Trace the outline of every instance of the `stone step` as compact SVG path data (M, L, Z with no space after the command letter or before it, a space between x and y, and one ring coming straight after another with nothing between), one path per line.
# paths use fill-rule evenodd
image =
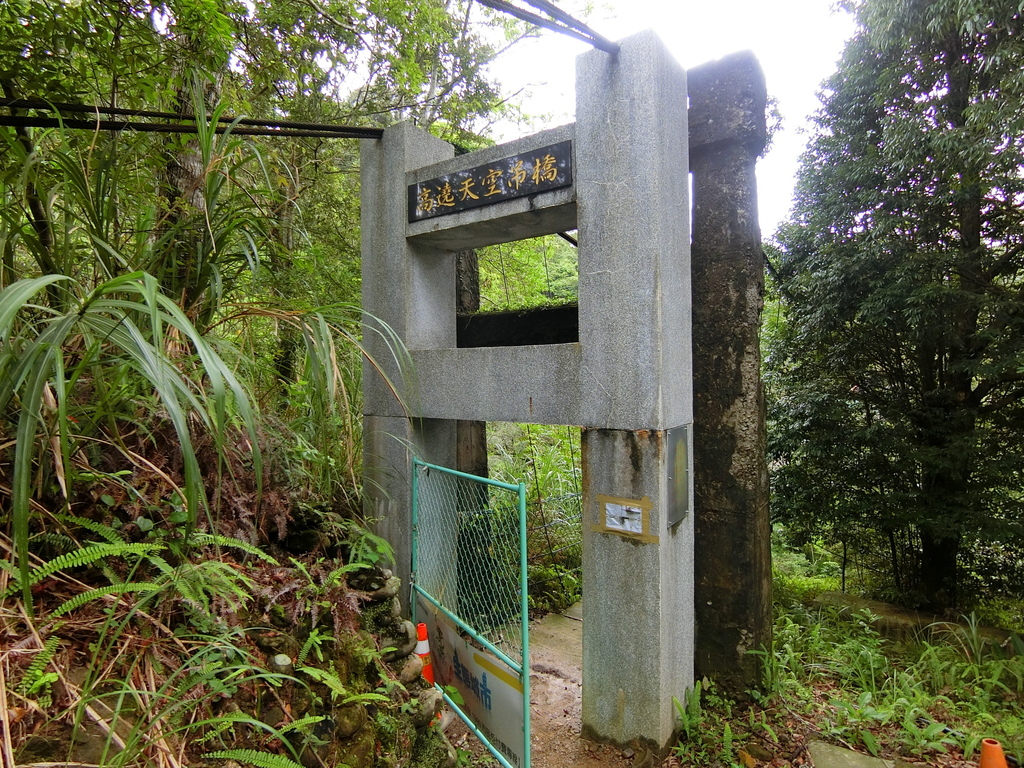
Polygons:
M808 743L808 752L814 768L912 768L910 764L900 760L895 761L885 760L823 742L815 742Z

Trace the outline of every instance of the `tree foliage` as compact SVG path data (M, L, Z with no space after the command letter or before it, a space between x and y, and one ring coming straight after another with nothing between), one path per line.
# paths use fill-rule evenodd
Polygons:
M446 139L469 142L492 114L506 108L486 73L487 64L522 32L466 0L326 0L262 0L244 3L227 0L100 0L96 2L13 0L0 8L0 92L6 97L146 109L207 116L213 113L306 121L385 125L410 118ZM246 179L259 190L250 196L269 227L261 245L276 273L292 263L292 251L303 257L303 233L312 228L320 249L340 248L333 256L350 263L358 257L351 238L353 205L338 205L338 196L349 202L354 196L355 144L317 140L247 140L263 161ZM38 273L67 272L68 265L55 252L63 200L48 152L111 147L107 136L4 129L0 168L7 207L25 209L7 217L12 239L6 252L7 280L14 278L13 247L35 242ZM112 186L122 206L153 214L148 224L157 230L201 210L211 179L202 175L210 159L198 156L202 142L186 137L148 136L140 140L140 163ZM346 224L331 231L339 209ZM124 155L123 145L109 151Z
M1023 543L1021 481L1024 476L1024 165L1024 25L1017 2L966 0L859 0L848 4L860 24L835 73L825 84L816 132L804 157L793 219L781 229L773 276L784 314L767 359L773 423L771 442L776 513L804 536L823 535L851 550L865 550L885 589L907 600L942 609L961 604L975 588L1018 587Z
M235 103L247 112L300 109L305 100L338 119L375 117L384 124L406 116L428 126L442 120L454 133L466 129L472 119L490 115L500 104L499 92L486 75L486 64L523 32L464 0L256 0L97 0L10 0L0 12L0 80L8 97L39 98L59 102L77 100L117 106L173 107L178 91L190 82L195 71L224 78Z
M554 235L490 246L480 249L479 256L481 311L529 308L551 304L571 304L577 302L578 284L578 260L575 246Z

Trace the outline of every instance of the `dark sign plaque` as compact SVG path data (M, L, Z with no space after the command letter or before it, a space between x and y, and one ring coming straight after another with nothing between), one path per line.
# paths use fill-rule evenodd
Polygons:
M408 189L409 222L413 222L458 212L499 202L572 185L572 151L571 140L558 143L475 167L410 185Z
M689 427L685 425L667 430L668 468L669 479L668 490L668 498L667 523L669 528L684 520L689 509L689 462L688 458L689 436Z

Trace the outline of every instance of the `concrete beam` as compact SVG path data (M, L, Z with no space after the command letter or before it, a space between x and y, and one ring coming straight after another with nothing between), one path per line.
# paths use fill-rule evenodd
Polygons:
M407 231L409 242L419 249L465 250L573 230L576 226L576 197L575 186L536 194L462 212L409 223ZM534 148L574 139L574 125L567 125L540 132L531 136L464 155L409 172L405 178L408 185L469 169L488 162L528 152Z

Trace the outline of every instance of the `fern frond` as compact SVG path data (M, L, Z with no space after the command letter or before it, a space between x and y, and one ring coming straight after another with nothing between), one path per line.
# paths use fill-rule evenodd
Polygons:
M331 571L323 581L325 586L338 586L341 582L341 576L347 573L364 569L366 564L357 562L346 564Z
M148 559L161 573L167 576L173 576L176 570L162 557L155 555L150 555Z
M38 653L30 664L26 669L17 688L19 693L24 694L28 691L49 664L55 654L60 641L60 637L56 635L51 635L44 643L43 649Z
M40 541L48 544L63 553L77 548L79 544L69 537L60 533L52 532L46 532L34 537L32 541Z
M189 580L180 577L176 574L165 581L162 581L162 585L172 587L177 594L177 596L187 604L201 611L209 611L209 606L207 600L201 590L196 588Z
M99 567L101 572L111 584L122 584L126 580L106 563L101 563Z
M117 544L96 544L61 555L29 572L28 577L28 587L34 586L50 575L65 569L80 567L111 557L122 557L129 555L145 556L163 549L161 544L132 544L121 542ZM0 595L0 599L5 599L24 587L18 578Z
M331 691L333 699L342 705L355 702L363 703L368 702L385 702L389 701L388 697L375 692L351 694L346 689L337 675L330 671L308 666L297 668L297 671L304 673L315 680L327 686Z
M380 703L386 703L390 701L389 696L375 692L366 692L368 693L353 694L343 699L340 703L342 706L352 703L367 703L371 702Z
M194 532L191 537L191 542L199 546L214 545L222 547L237 549L272 565L279 565L277 560L257 547L238 539L217 534L212 534L200 532Z
M325 636L320 634L318 628L314 627L310 632L307 638L296 657L295 664L300 667L304 665L310 651L315 646L319 647L319 643ZM322 656L318 651L318 658Z
M84 518L73 515L60 514L56 516L59 521L72 524L90 531L102 537L108 543L115 544L124 543L124 538L119 531L110 526Z
M332 672L317 668L305 666L306 667L299 667L297 671L304 673L313 679L327 686L336 697L340 698L344 698L350 695L338 676Z
M302 768L302 766L286 757L278 754L261 752L251 749L232 749L212 752L203 755L203 759L216 759L233 760L250 764L259 768Z
M148 583L126 583L111 585L90 590L89 592L82 593L66 601L50 614L50 618L56 618L75 610L86 603L104 596L114 594L122 594L134 592L153 592L162 589L159 585Z
M307 715L281 727L280 731L282 734L293 730L301 732L305 728L309 726L314 725L327 719L325 715Z

